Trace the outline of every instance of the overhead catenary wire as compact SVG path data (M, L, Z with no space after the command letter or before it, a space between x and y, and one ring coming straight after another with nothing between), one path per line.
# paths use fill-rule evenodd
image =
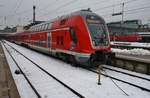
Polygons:
M103 10L109 8L111 8L115 6L120 6L122 3L118 2L120 3L112 4L107 6L94 9L94 11L96 11L99 10L97 11ZM123 2L124 4L131 3L134 1L138 1L136 0L128 0L130 1Z
M67 3L61 6L59 6L59 7L47 13L41 15L38 17L46 16L52 13L49 13L52 12L52 11L56 13L57 10L58 12L58 10L63 8L73 3L74 1L75 0L72 1ZM96 9L92 9L95 10L93 11L100 10L108 8L115 6L121 5L123 3L116 3L118 4L113 5L115 4L104 7ZM136 0L131 0L124 2L124 4L128 3L132 3L134 1L138 1ZM104 2L104 1L103 0L103 2ZM69 3L69 4L68 5L68 3Z
M16 10L15 8L14 12L15 14L20 7L23 1L24 0L20 0L16 6Z
M143 10L150 9L150 6L144 6L146 7L142 7L133 9L125 10L124 13L127 14L133 14L137 13L138 10L138 13L144 12L139 10ZM103 14L102 16L106 18L106 16L110 16L107 18L112 17L112 13L107 13L109 14ZM135 11L136 11L136 12L135 13Z
M70 6L74 4L75 6L74 2L78 1L76 0L71 0L67 2L64 2L64 4L62 4L59 6L51 10L49 10L44 13L43 13L45 10L46 9L52 6L48 6L50 5L48 4L47 5L42 7L36 10L39 12L40 12L37 17L40 18L44 17L43 16L45 17L50 14L52 14L51 17L56 17L56 15L58 16L57 12L61 11L59 10L64 10L64 8L67 8L65 7ZM106 6L94 9L91 10L96 11L100 12L98 11L103 11L107 9L111 9L112 7L119 6L123 3L120 2L119 3L113 4ZM14 17L20 15L20 17L23 17L25 14L33 12L32 11L32 9L28 9L20 12L17 12L17 10L16 11L16 13L12 13L14 14L7 16L10 17ZM137 0L127 0L129 1L125 1L124 4L127 4L132 3L136 1L139 1ZM59 15L61 16L66 13L67 13L66 9L65 11L60 12ZM54 3L57 3L58 1L59 0L54 0L54 1L49 4L52 5L53 7ZM99 1L100 3L104 3L108 1L101 0L103 1ZM83 6L81 6L77 9L82 8L86 8ZM20 7L16 7L16 10L17 9L21 8ZM98 1L95 3L98 4ZM68 11L69 12L70 12L70 8ZM71 7L73 8L72 10L75 8ZM109 16L109 14L106 15ZM22 1L24 0L19 0ZM40 13L42 12L43 14ZM88 5L87 3L86 5ZM124 13L126 13L125 11Z
M115 84L117 88L121 90L126 96L130 96L117 84L112 78L109 77L114 84ZM107 76L108 76L107 72L104 70L103 70Z
M50 12L54 12L58 11L58 10L63 8L67 6L73 4L71 3L78 1L76 0L72 0L68 2L60 6L59 6L56 8L47 12L47 13L40 15L39 17L51 14Z

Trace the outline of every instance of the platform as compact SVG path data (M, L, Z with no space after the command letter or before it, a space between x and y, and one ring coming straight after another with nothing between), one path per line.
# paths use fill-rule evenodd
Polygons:
M0 43L0 98L20 98L20 97L15 84L13 79L8 65L1 45Z
M112 65L113 66L114 66L125 69L141 73L148 74L149 76L150 72L150 65L149 67L150 63L150 55L132 55L128 54L116 53L115 59L113 60Z

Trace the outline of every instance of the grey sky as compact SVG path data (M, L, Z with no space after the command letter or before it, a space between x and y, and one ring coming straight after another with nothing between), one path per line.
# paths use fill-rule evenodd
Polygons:
M144 22L150 20L150 0L0 0L0 28L1 28L6 25L12 26L19 25L23 25L29 23L30 20L32 20L32 6L35 5L36 5L36 19L39 20L48 20L58 17L56 16L61 16L81 9L90 8L92 9L92 11L102 16L106 21L106 22L119 21L121 20L121 16L113 16L112 18L111 14L114 12L119 12L122 10L121 5L121 3L126 2L124 8L125 12L124 16L124 20L131 19L140 19L144 21ZM3 17L7 16L6 17L6 18Z

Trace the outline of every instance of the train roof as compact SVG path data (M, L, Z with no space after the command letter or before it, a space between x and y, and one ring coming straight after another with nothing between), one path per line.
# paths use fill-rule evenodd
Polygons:
M85 16L90 15L99 16L104 22L104 19L100 16L95 13L94 14L91 10L87 9L89 10L82 10L74 12L70 14L64 15L60 17L58 17L54 19L41 23L33 26L28 30L30 30L35 27L38 26L42 25L47 24L53 23L55 21L64 19L70 17L74 16L78 16L87 17Z

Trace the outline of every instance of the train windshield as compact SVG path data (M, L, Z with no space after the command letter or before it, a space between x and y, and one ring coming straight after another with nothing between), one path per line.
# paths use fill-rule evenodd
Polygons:
M108 46L109 39L108 38L108 33L107 29L103 20L96 16L87 16L87 22L89 30L93 45L96 47L101 46Z

